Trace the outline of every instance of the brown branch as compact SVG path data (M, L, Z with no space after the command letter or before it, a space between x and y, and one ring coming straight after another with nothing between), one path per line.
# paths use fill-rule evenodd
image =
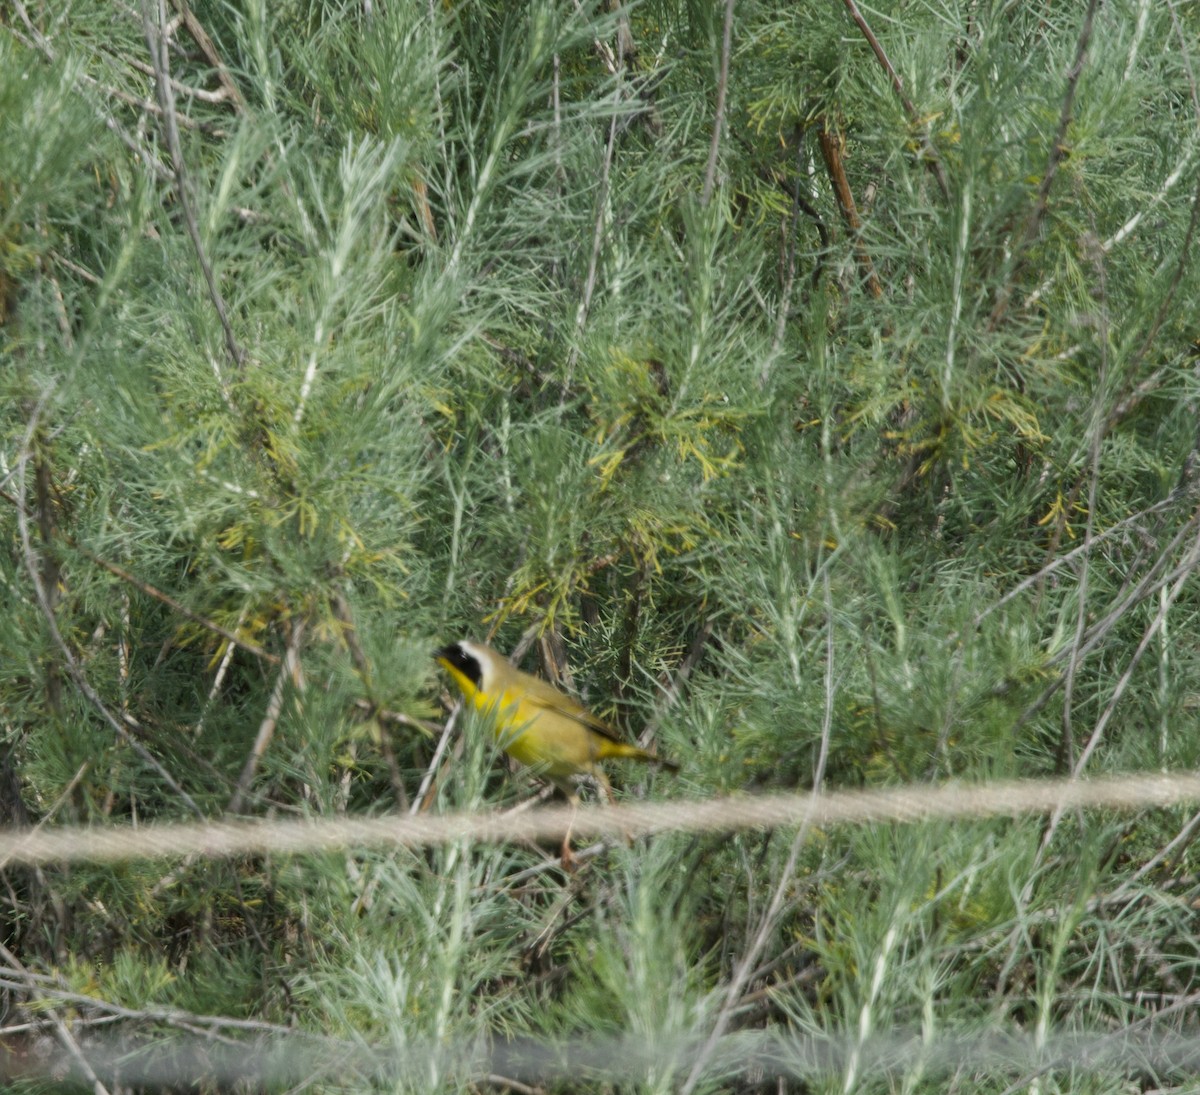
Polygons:
M172 77L171 82L174 91L188 98L214 105L218 105L230 100L232 96L226 87L213 91L191 86L184 82ZM155 74L153 66L136 58L123 58L110 52L109 56L141 73L153 77ZM156 114L160 109L155 103L152 108Z
M875 272L872 260L861 238L862 224L844 166L842 152L844 141L840 134L830 130L823 116L817 123L817 138L839 209L852 237L855 254L861 275L871 296L878 300L883 294L882 287Z
M810 277L812 289L816 289L820 282L826 256L831 244L830 232L824 222L820 213L804 196L801 183L804 177L802 130L798 125L796 132L796 148L797 170L796 181L791 180L781 168L755 164L754 170L758 177L766 183L779 189L791 199L792 209L790 221L793 240L792 249L794 254L795 225L798 211L812 221L820 239L820 249ZM733 136L750 158L754 160L755 150L750 141L742 134L735 132Z
M281 659L258 645L239 636L234 632L188 608L167 594L135 576L120 566L109 561L80 546L70 536L64 536L65 542L82 556L135 588L210 631L220 636L233 645L273 665L280 664ZM0 499L19 509L23 508L21 500L0 488Z
M915 106L904 90L903 83L875 35L854 0L843 0L845 7L872 49L877 59L885 71L913 127L919 134L925 161L936 180L943 197L949 201L950 189L941 159Z
M765 358L759 377L759 386L765 386L769 377L770 364L782 346L791 312L791 302L796 280L798 227L801 212L808 212L802 208L807 204L802 196L799 181L803 171L803 147L802 132L798 126L795 133L797 166L797 181L790 187L778 184L791 198L791 205L788 216L781 225L781 291L770 355ZM824 245L812 272L814 290L818 285L825 249ZM818 220L818 232L824 232L824 226Z
M438 239L436 224L428 197L428 187L423 177L418 170L411 183L413 195L420 217L421 222L428 240L436 244Z
M56 614L60 595L60 568L55 554L54 541L56 537L56 506L49 460L45 451L44 436L36 440L37 448L33 456L34 468L34 492L38 530L41 543L40 578L42 588L45 592L45 610L52 615ZM61 714L62 688L61 665L51 658L47 663L45 679L47 709L53 715Z
M213 42L202 25L189 8L186 0L172 0L173 5L179 13L188 31L196 42L205 58L212 67L228 98L232 101L235 112L239 112L245 108L245 101L239 89L222 60Z
M147 100L118 88L103 84L99 81L85 74L81 74L79 78L81 82L127 105L160 117L163 109L158 103ZM178 119L179 124L188 129L206 131L212 129L211 123L199 122L184 115Z

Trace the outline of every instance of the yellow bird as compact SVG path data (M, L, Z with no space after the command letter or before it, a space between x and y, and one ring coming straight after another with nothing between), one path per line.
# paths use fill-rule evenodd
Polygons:
M594 776L608 793L609 783L599 764L609 758L629 758L658 764L670 770L678 770L678 764L636 746L619 741L613 729L555 686L519 670L502 654L483 644L460 640L434 652L434 658L450 673L466 700L479 711L491 714L498 746L519 762L532 767L552 781L572 801L577 800L572 778L582 775Z

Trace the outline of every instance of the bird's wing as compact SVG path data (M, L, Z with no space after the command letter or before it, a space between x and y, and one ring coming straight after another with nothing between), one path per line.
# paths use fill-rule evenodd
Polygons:
M527 674L522 674L521 682L526 694L526 701L532 705L569 717L587 728L615 741L620 740L616 731L605 722L593 714L576 701L547 682Z

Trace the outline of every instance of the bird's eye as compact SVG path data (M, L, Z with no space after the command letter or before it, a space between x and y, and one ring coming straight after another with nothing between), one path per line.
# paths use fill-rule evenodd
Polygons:
M435 657L443 660L466 677L476 687L480 687L482 676L482 666L479 659L467 651L462 644L456 642L440 649L435 652Z

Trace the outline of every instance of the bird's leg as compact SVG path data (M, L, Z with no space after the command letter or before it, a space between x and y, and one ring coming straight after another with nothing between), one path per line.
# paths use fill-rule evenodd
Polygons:
M616 803L615 797L611 784L603 770L597 767L594 773L607 802L610 806ZM627 831L623 834L627 846L632 847L634 843L633 835Z
M564 871L569 874L574 873L577 864L571 849L571 832L575 813L579 805L578 795L573 791L567 796L571 807L571 819L568 824L561 847L561 864Z

